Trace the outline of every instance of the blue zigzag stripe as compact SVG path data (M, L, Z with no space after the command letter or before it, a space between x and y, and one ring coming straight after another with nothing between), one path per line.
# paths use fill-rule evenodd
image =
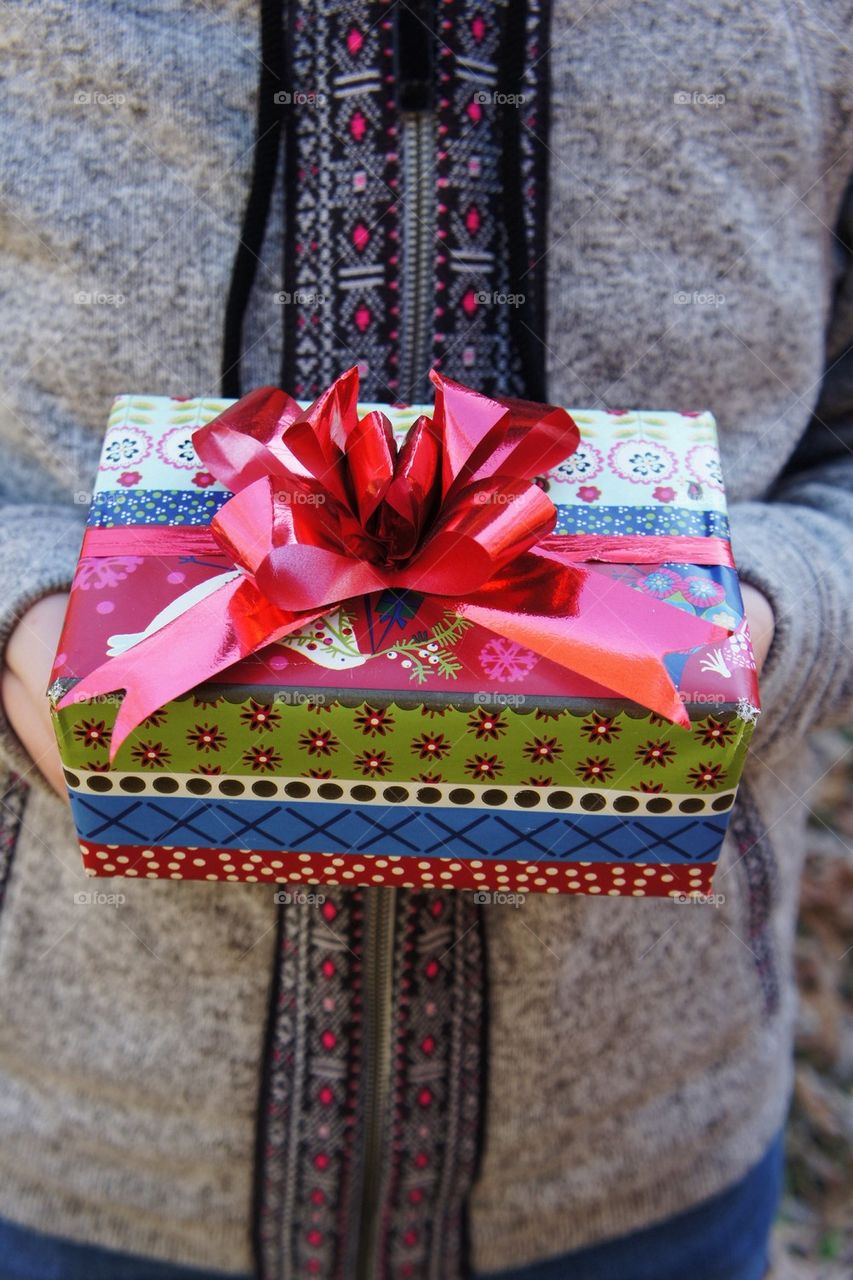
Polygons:
M692 863L716 859L729 816L627 819L613 816L468 811L460 808L349 807L336 804L198 800L190 797L140 798L83 795L72 791L71 802L80 838L102 843L271 850L287 849L311 852L350 852L392 855L525 860L552 859L574 861Z

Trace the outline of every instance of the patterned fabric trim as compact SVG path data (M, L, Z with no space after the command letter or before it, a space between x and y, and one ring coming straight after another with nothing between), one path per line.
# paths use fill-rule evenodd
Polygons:
M475 900L467 895L427 891L408 894L400 905L395 963L394 1088L389 1135L390 1158L383 1188L380 1247L383 1276L441 1280L461 1274L464 1203L473 1178L477 1155L480 1114L480 1042L483 1013L482 939Z
M388 4L322 1L308 7L290 0L285 16L288 89L303 99L286 121L283 385L299 398L313 398L346 364L359 363L364 400L400 399L402 229L396 191L404 199L400 126L393 94L393 17ZM258 1258L261 1280L308 1276L351 1279L355 1258L365 1062L362 1058L365 913L368 890L328 889L323 903L283 904L277 975L271 1007L264 1104L259 1117ZM530 149L522 157L518 106L498 102L498 68L512 65L532 96L545 81L547 39L536 35L542 9L534 2L519 21L517 6L448 0L438 8L434 129L435 249L430 343L432 361L451 377L472 380L486 393L532 394L517 341L518 318L505 300L520 258L501 204L508 162L520 169L513 182L525 211L523 266L535 259L543 205L535 188L542 176ZM393 1058L378 1228L376 1277L453 1280L462 1272L463 1204L474 1174L482 1087L484 961L480 911L473 898L399 889L395 895ZM519 64L518 25L525 39Z
M748 782L742 782L739 789L738 802L732 811L730 822L737 860L732 870L739 876L745 888L747 919L747 943L753 955L763 997L765 1013L769 1018L778 1011L780 997L779 976L772 934L771 914L776 895L778 868L775 852Z
M351 1280L359 1222L360 1121L363 1099L363 952L366 891L324 888L313 902L294 902L280 907L277 978L272 995L258 1139L256 1251L260 1280L283 1280L306 1276ZM387 1128L388 1150L378 1216L377 1275L446 1280L460 1274L463 1206L475 1165L480 1117L481 940L476 907L469 896L420 891L395 895L396 915L392 1035L392 1091Z
M271 1001L262 1098L259 1114L256 1195L256 1252L260 1280L288 1280L292 1277L317 1276L346 1280L346 1243L350 1235L357 1170L353 1162L358 1149L359 1084L361 1060L364 891L324 888L317 901L287 903L279 907L278 955Z
M394 364L399 323L400 263L397 202L393 194L399 190L398 121L394 104L392 26L386 3L325 0L306 6L291 0L287 7L288 78L298 109L290 110L286 134L285 209L284 341L281 381L296 397L313 399L342 369L356 362L362 366L361 387L363 399L394 400L397 386Z
M287 128L283 383L298 397L313 398L348 362L362 365L362 397L385 401L401 392L398 363L401 296L401 200L414 198L403 186L399 121L394 101L392 20L386 4L324 1L312 6L289 5L289 79L300 108L289 112ZM545 147L539 140L547 89L547 58L541 56L547 17L542 5L517 6L448 0L440 7L434 112L436 208L431 361L451 377L474 379L484 393L543 394L545 388L526 380L518 339L530 326L520 320L543 309L540 274ZM508 227L505 191L519 190L518 227ZM507 155L518 171L508 188ZM524 300L513 284L515 274L523 278ZM528 52L526 65L517 68L520 50Z
M505 214L505 170L502 164L509 113L518 109L502 102L511 91L503 70L511 53L513 64L518 58L506 43L513 24L509 19L510 6L505 3L482 5L470 0L449 0L441 6L438 105L437 179L439 194L436 222L434 363L447 375L465 382L474 376L483 393L524 394L519 353L512 346L512 310L518 304L512 284L509 237Z
M550 63L546 55L551 24L551 0L526 0L525 59L521 77L522 106L519 111L520 182L521 204L525 230L526 268L519 281L521 291L525 293L526 307L517 310L515 318L524 325L517 325L516 339L526 352L525 367L527 384L526 395L534 399L547 400L547 382L545 366L546 347L535 335L547 334L547 272L541 267L545 259L547 236L545 211L548 206L548 148L550 87Z
M17 774L9 772L2 777L2 794L0 794L0 909L2 909L6 888L23 819L24 812L29 791L29 785Z

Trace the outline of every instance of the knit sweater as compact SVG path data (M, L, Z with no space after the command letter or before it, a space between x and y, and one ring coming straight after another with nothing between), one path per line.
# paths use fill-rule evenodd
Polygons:
M713 409L719 423L737 566L773 603L777 631L762 682L763 710L715 885L726 901L718 908L681 909L668 902L531 895L523 911L486 912L488 1035L481 1152L468 1206L472 1265L486 1272L557 1254L658 1222L733 1183L758 1158L784 1119L790 1091L794 996L792 948L806 813L815 776L804 735L850 712L851 686L853 229L850 12L824 0L593 5L556 0L551 9L546 327L541 333L550 402L578 406ZM0 214L1 641L35 599L69 586L108 407L116 392L211 395L219 385L223 309L251 171L259 57L256 6L241 0L194 6L161 0L142 6L40 1L8 6L1 40L5 87ZM84 882L71 821L4 722L1 748L10 772L0 815L0 1215L41 1230L189 1265L244 1272L252 1269L252 1196L260 1072L276 939L271 895L264 886L124 881L121 911L74 902ZM278 381L281 330L273 297L282 269L279 239L268 231L246 323L244 386ZM357 25L369 5L317 5L347 11Z

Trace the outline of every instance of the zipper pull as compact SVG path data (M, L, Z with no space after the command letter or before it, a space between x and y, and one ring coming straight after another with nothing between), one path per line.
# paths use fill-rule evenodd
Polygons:
M393 34L395 97L397 108L401 113L428 112L433 107L434 75L435 16L433 0L407 0L406 4L397 4L393 11Z

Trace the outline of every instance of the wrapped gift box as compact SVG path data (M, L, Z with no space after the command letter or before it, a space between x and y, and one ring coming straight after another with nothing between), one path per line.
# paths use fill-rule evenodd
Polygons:
M222 413L232 401L120 395L111 411L81 556L49 693L84 863L90 875L285 883L425 885L514 894L531 891L670 897L707 894L758 708L757 684L736 572L729 564L596 563L593 571L619 582L639 611L663 603L675 625L684 613L716 623L715 641L668 654L665 662L690 721L679 725L448 607L437 597L390 589L350 600L150 713L110 758L110 739L122 693L104 693L57 707L81 679L150 630L153 617L198 596L234 565L225 554L193 540L231 496L194 451L193 432ZM582 437L576 452L535 480L557 507L556 536L711 539L726 545L728 527L714 420L709 413L570 411ZM426 408L383 406L399 439ZM162 529L179 529L181 545L159 541Z

